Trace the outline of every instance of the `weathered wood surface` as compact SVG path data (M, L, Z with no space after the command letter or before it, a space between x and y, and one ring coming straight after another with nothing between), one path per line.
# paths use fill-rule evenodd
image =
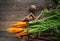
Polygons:
M4 31L0 31L0 41L21 41L21 39L15 36L14 36L10 33L8 33Z
M37 5L35 4L45 5L45 1L43 0L0 0L0 10L27 10L27 6L28 7L33 4L34 4Z

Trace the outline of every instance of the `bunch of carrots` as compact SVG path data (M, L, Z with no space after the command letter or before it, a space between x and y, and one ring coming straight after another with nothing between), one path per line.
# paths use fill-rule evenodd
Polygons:
M13 27L7 28L7 30L8 32L13 33L17 36L23 36L28 34L28 30L24 29L25 27L29 25L27 22L18 22L10 25Z
M13 27L7 29L7 31L13 33L17 36L23 36L27 35L32 36L33 35L34 37L33 33L39 32L36 34L40 35L41 33L50 29L53 30L54 28L54 31L50 31L56 36L56 33L59 37L60 35L59 31L60 33L60 28L59 30L60 26L60 10L49 10L45 9L41 12L44 12L41 14L50 14L50 16L47 16L39 20L35 20L28 22L18 22L14 24L10 25Z

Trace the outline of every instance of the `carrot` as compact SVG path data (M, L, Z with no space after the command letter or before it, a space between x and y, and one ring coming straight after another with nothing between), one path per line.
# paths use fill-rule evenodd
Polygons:
M10 28L8 28L7 31L13 33L19 32L20 30L20 32L24 30L23 28L18 28L14 27L16 28L12 27Z
M18 22L14 24L11 24L11 26L16 27L25 28L23 27L30 25L26 22Z
M28 32L29 31L25 30L24 31L16 34L16 36L23 36L28 34Z

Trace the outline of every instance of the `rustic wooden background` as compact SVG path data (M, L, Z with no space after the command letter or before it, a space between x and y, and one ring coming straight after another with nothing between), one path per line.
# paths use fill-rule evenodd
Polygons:
M46 6L45 0L0 0L0 41L20 41L20 39L16 37L10 36L12 35L6 32L5 31L7 27L8 29L9 25L9 24L14 23L18 21L20 21L25 17L29 14L28 13L27 8L31 5L36 4L34 5L38 4L36 5L41 5Z

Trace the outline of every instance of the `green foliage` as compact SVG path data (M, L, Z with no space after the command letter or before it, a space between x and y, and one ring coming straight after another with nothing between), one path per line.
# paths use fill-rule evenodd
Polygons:
M28 32L28 36L34 37L34 35L33 33L37 32L38 35L42 34L40 33L47 33L47 32L52 34L52 37L60 38L60 10L56 8L59 8L60 6L60 0L56 0L59 2L55 3L56 4L51 7L55 9L53 10L49 9L51 10L45 9L44 8L41 12L41 16L42 14L47 15L49 15L39 20L31 21L29 23L30 25L25 28L27 29L29 33ZM46 0L47 3L51 2L53 0ZM59 41L58 38L57 41ZM38 37L39 37L40 36L38 36Z
M39 32L36 34L42 34L40 33L45 32L49 31L50 28L51 30L50 34L51 33L54 33L52 34L56 37L60 37L60 32L59 34L60 30L60 26L59 28L60 24L60 11L58 10L50 10L50 11L46 9L45 9L41 12L44 12L41 14L48 14L46 15L50 14L50 16L46 17L43 18L43 19L32 21L29 22L30 25L25 28L28 30L28 31L30 35L31 35L36 32Z

